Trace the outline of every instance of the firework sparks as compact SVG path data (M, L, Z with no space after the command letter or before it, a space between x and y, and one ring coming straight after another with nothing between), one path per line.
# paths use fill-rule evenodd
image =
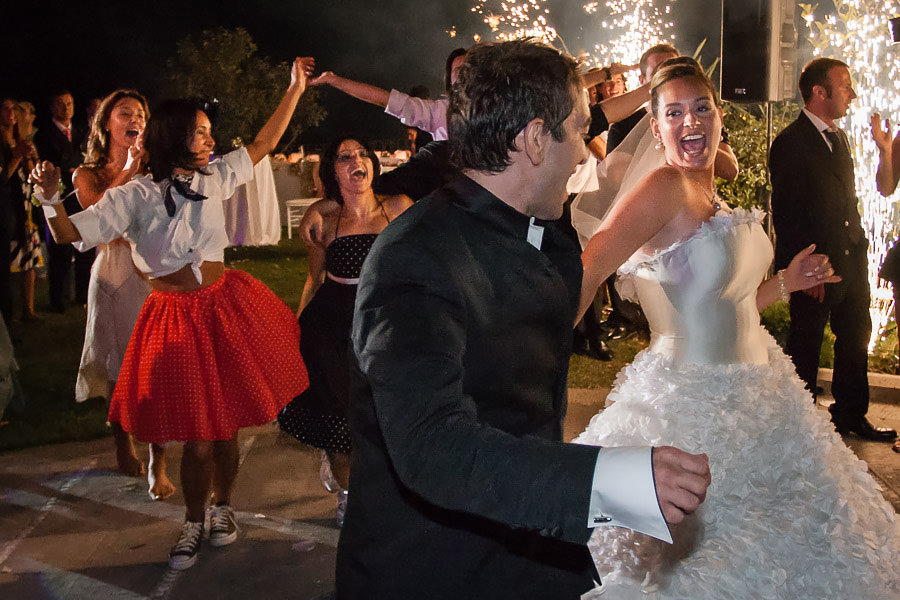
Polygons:
M603 5L604 10L600 10L601 6L599 2L591 2L584 5L585 14L589 15L605 41L595 43L593 47L593 63L597 66L609 65L614 62L629 64L636 63L645 49L659 43L674 43L673 23L670 19L671 9L670 3L659 0L607 0Z
M842 123L854 148L856 188L862 210L862 223L870 243L868 251L868 277L872 300L870 311L873 324L870 351L890 320L893 306L893 296L888 284L876 276L885 255L895 237L894 199L882 197L875 187L875 174L878 163L878 152L870 132L869 118L876 111L884 118L889 118L895 126L900 118L900 99L895 92L900 86L900 48L891 45L892 38L884 15L900 13L900 2L881 0L848 0L841 3L838 15L828 15L823 22L816 21L812 6L800 5L817 56L833 56L847 63L855 80L858 97Z
M551 43L559 37L557 31L548 21L550 11L545 5L548 0L525 0L521 2L481 0L477 0L471 10L481 16L484 22L490 29L495 39L499 41L505 41L527 37L537 38L547 43Z

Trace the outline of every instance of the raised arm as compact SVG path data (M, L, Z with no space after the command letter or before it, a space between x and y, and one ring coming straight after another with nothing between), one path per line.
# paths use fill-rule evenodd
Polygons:
M54 239L59 244L63 244L81 241L81 235L69 218L58 196L58 186L60 178L60 170L51 163L46 161L36 165L31 175L31 180L36 186L40 193L39 197L44 207L44 211L49 228Z
M259 132L253 142L246 147L252 161L255 166L264 156L273 151L289 124L299 100L306 88L308 74L312 71L314 64L314 59L297 57L294 62L291 69L291 81L285 94L272 115Z
M884 120L884 127L882 129L880 115L874 112L870 121L873 140L878 148L879 154L879 162L876 174L876 183L878 191L884 196L888 196L894 192L900 179L900 130L892 141L890 124L888 120Z
M625 119L650 100L649 84L644 84L637 88L619 95L611 97L599 103L608 120L611 124Z
M318 76L310 80L309 84L314 86L323 85L329 85L349 95L366 102L377 105L383 108L387 106L390 94L387 90L368 84L344 78L337 75L330 71L325 71Z
M718 146L714 164L714 170L715 176L730 182L736 178L739 172L739 163L731 147L727 142L721 141Z

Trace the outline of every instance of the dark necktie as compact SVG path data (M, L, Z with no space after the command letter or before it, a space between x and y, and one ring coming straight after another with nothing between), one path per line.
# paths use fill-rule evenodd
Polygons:
M176 206L172 194L172 186L183 197L193 201L201 201L206 199L207 197L190 189L187 182L182 181L176 177L172 177L169 184L166 188L164 199L164 205L169 218L174 217L176 210Z
M825 135L831 143L832 153L835 158L842 162L845 160L850 158L849 154L849 150L846 143L844 142L843 137L839 132L827 129L823 131Z

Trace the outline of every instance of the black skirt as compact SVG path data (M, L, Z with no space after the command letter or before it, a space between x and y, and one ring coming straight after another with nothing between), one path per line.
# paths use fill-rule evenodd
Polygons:
M349 404L350 336L357 285L341 284L327 278L299 317L301 332L300 350L309 375L310 387L284 407L277 419L282 429L304 443L329 452L348 454L352 450L347 416Z

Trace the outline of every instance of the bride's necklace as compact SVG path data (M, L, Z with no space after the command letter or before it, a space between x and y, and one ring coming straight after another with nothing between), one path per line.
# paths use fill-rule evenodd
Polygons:
M716 192L708 190L702 185L700 183L685 175L685 177L701 190L717 213L722 210L721 200Z

